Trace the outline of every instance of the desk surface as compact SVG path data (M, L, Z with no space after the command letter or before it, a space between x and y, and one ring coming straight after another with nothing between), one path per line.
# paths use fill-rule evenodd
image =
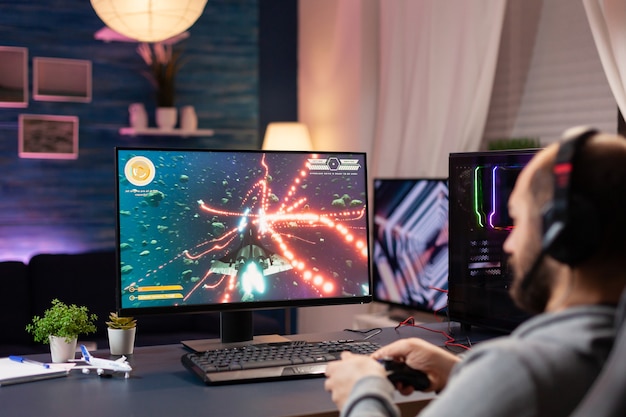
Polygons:
M207 386L183 367L179 358L188 351L180 344L136 348L130 361L134 369L129 380L122 377L101 378L93 374L84 375L74 370L68 377L0 387L0 402L3 416L11 417L44 415L49 416L183 416L273 416L330 416L336 414L336 408L323 386L325 378L254 383L220 386ZM441 334L414 327L402 327L398 329L388 328L368 340L383 344L405 337L421 337L439 345L443 344L445 337ZM364 337L358 333L345 331L339 332L285 336L294 340L335 340L345 338L360 339ZM398 394L398 402L411 408L424 406L433 394L415 393L407 398ZM428 324L429 328L447 330L448 324ZM31 357L44 361L49 360L49 355L34 355ZM108 357L108 351L95 351L95 356Z

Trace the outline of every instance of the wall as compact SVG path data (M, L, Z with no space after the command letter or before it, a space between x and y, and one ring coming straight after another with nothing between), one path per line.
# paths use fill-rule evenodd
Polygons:
M200 128L210 128L216 130L215 136L195 138L165 137L122 137L117 131L128 124L128 105L134 102L144 102L151 117L149 125L154 126L152 86L142 74L146 66L135 50L137 44L118 42L105 43L94 39L94 33L104 26L85 0L28 0L19 2L0 1L0 45L28 47L30 96L27 109L0 108L0 260L14 259L27 261L34 253L76 252L115 247L115 219L113 150L115 146L136 145L229 148L233 149L258 148L264 125L274 119L293 120L296 109L295 50L278 51L268 44L262 54L259 50L259 16L263 16L265 32L270 38L282 29L282 38L295 40L295 24L286 27L276 22L295 22L295 0L273 1L274 6L283 5L283 13L267 13L270 2L258 0L210 0L202 16L190 30L190 37L178 45L183 49L185 62L177 78L178 106L193 105L198 114ZM74 115L79 117L79 157L75 160L18 159L18 114ZM93 100L89 103L63 103L32 100L32 57L51 57L91 60L93 67ZM272 114L259 110L261 84L266 92L279 83L284 86L282 95L274 97ZM287 60L283 74L274 74L267 67L274 59L279 67L281 60ZM260 55L265 65L259 68Z
M591 125L608 132L617 132L617 105L609 86L597 52L582 1L558 0L509 0L503 30L498 63L487 124L484 135L485 149L489 140L507 137L539 137L543 146L558 140L565 129L575 125Z
M315 150L327 151L364 150L371 149L375 128L375 112L377 95L378 57L378 5L376 0L299 0L299 37L298 42L299 72L298 88L299 94L299 119L309 126ZM298 309L298 332L309 333L339 330L353 327L353 315L369 311L370 305L358 304L302 308ZM341 65L337 65L337 57L341 57Z

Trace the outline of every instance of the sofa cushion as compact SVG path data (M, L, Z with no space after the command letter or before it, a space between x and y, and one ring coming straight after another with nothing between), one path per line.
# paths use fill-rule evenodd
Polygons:
M3 288L2 292L3 296L0 305L0 328L2 328L2 332L0 332L0 344L14 344L27 343L33 339L24 329L31 319L30 312L29 283L27 273L27 265L20 261L6 261L0 263L0 284Z
M30 282L31 304L32 304L31 315L42 315L46 309L50 307L52 299L57 298L67 304L74 304L87 307L91 313L98 315L96 335L86 335L87 340L106 338L106 326L105 322L110 312L115 311L116 259L114 251L103 251L74 254L39 254L32 257L28 266L28 274Z

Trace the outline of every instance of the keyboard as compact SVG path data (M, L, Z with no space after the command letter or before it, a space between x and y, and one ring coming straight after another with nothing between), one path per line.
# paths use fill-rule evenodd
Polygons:
M346 351L359 354L369 354L380 348L379 344L368 341L344 340L314 342L304 341L291 341L253 344L230 348L222 348L201 352L192 352L182 355L181 361L185 368L189 370L207 384L212 385L249 382L278 379L293 379L324 376L327 362L339 359L341 352Z

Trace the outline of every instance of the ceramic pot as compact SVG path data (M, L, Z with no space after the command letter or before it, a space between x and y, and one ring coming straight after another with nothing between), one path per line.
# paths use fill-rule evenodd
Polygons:
M53 363L63 363L75 358L75 355L77 343L77 337L71 339L69 344L64 337L52 336L51 334L49 337L50 344L51 358Z
M197 130L198 123L197 116L195 109L193 106L188 105L181 108L180 122L180 126L181 130L188 131L193 131Z
M107 328L108 334L109 344L111 355L129 355L133 353L136 332L136 328L126 329L115 329Z
M177 121L177 108L173 107L158 107L156 110L156 123L158 127L162 130L172 130L175 128Z
M146 129L148 126L148 116L145 107L142 103L133 103L129 105L129 118L130 126L135 129Z

